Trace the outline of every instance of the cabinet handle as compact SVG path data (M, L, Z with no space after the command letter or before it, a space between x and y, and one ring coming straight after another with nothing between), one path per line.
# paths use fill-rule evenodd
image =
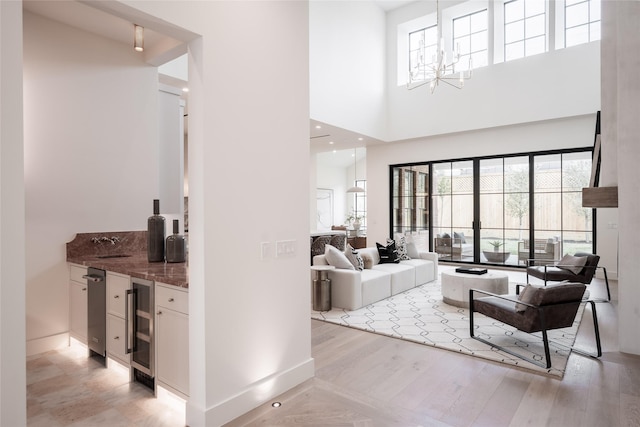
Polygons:
M162 311L158 311L157 314L158 315L162 315L163 314Z
M119 298L119 295L114 295L114 298L117 299Z
M168 300L169 302L173 302L174 300L174 298L169 298Z
M119 340L119 336L115 336L117 337L114 337L115 340Z
M82 288L82 291L86 291L87 290L86 286L85 288Z

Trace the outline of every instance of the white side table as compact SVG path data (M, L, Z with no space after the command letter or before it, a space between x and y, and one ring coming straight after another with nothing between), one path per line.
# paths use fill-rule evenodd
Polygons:
M508 274L501 272L488 272L481 275L471 274L445 270L441 274L441 289L443 297L443 301L447 304L459 307L469 308L469 291L471 288L483 290L497 294L503 295L508 293ZM483 297L479 293L477 297Z
M331 281L328 277L328 272L336 268L334 266L326 265L315 265L310 268L316 272L316 276L313 281L313 287L312 291L313 299L313 311L328 311L332 309L331 300Z

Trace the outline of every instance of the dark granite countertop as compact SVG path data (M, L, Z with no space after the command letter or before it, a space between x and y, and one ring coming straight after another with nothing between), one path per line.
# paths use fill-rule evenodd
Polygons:
M147 258L146 247L146 231L136 232L79 233L73 241L67 243L67 262L73 263L139 278L160 282L181 287L188 288L188 262L179 263L149 262ZM91 239L102 236L119 236L119 241L115 244L109 244L105 246L96 245Z

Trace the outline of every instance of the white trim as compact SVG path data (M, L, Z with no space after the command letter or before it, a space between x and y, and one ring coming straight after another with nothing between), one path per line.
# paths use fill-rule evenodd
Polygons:
M296 386L313 377L315 369L313 357L287 370L264 378L246 387L244 391L232 397L206 409L195 407L190 399L187 403L187 425L194 426L219 426L231 421L236 418L238 414L243 414L263 404Z
M69 346L70 334L67 332L62 333L45 337L33 339L26 342L26 355L31 356L49 351L63 348Z

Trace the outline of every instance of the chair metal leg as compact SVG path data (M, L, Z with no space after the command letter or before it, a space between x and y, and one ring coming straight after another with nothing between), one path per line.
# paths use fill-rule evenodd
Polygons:
M608 301L611 301L611 297L609 285L608 279L607 272L605 267L602 267L603 269L605 280L607 292L608 297Z
M592 313L594 326L594 331L596 342L596 347L597 351L595 355L586 351L572 347L572 351L576 352L576 353L591 357L601 357L602 355L601 341L600 336L598 323L597 316L596 306L595 301L591 300L585 301L590 304L592 309Z

